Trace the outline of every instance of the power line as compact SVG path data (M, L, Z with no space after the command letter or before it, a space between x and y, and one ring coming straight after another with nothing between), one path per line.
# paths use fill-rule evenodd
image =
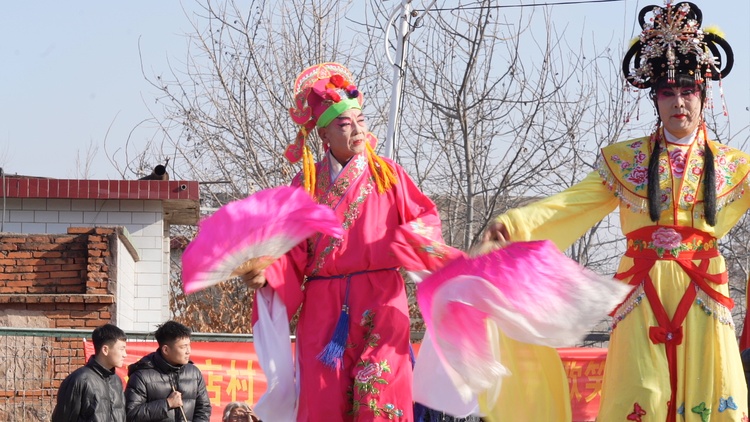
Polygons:
M446 11L467 10L490 9L515 8L548 6L566 5L589 4L623 2L627 0L572 0L568 1L549 3L518 4L512 5L478 6L459 6L451 8L431 8L430 11Z

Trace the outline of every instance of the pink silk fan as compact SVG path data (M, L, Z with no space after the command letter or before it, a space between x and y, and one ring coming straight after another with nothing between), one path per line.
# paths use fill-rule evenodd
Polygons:
M194 240L189 243L183 254L182 282L185 293L192 293L239 275L239 268L263 269L308 237L318 233L339 238L343 235L343 228L331 208L317 203L302 188L284 186L260 191L243 199L228 203L199 224L199 230Z
M495 326L507 336L521 342L551 347L571 346L578 342L617 305L624 300L631 287L586 269L560 252L551 241L513 242L504 247L476 257L460 256L423 280L417 287L417 298L426 325L435 343L436 350L442 361L452 367L465 383L475 391L481 391L496 382L497 377L507 372L493 351L493 337L488 330L488 322Z

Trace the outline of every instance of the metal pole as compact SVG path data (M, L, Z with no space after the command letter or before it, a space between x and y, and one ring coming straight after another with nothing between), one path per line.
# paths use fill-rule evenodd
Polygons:
M395 61L392 61L393 71L393 80L392 85L390 109L389 113L384 156L393 160L394 155L395 145L397 141L397 132L399 109L401 94L402 79L404 76L404 72L403 68L406 48L406 39L409 30L408 23L408 18L411 11L411 0L403 0L400 8L401 12L399 15L400 22L397 26L397 31L396 36L397 40ZM386 35L386 49L388 48Z

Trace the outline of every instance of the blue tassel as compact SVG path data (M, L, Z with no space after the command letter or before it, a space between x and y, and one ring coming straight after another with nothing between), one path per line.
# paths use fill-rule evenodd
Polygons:
M349 321L349 309L347 304L344 304L332 337L329 342L320 354L316 357L327 366L333 369L343 369L343 356L348 337Z

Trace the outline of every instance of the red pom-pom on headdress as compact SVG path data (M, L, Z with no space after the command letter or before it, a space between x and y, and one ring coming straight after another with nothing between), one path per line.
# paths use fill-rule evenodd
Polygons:
M289 109L290 116L296 124L302 126L294 142L287 147L285 155L291 162L298 162L302 157L306 138L317 122L322 113L329 108L331 104L340 102L345 98L358 98L361 105L361 96L355 85L351 82L353 77L350 71L340 63L328 62L308 67L297 76L294 86L294 106Z

